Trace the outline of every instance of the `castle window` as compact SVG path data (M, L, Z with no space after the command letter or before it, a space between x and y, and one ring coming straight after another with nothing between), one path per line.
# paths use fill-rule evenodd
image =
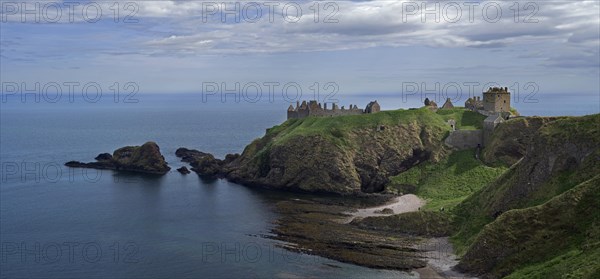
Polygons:
M504 100L504 103L506 103L506 100Z

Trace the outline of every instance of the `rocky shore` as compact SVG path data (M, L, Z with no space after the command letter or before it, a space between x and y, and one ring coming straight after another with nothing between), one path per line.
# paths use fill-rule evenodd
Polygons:
M369 267L402 270L411 270L427 266L427 262L421 256L421 252L413 244L424 242L423 238L407 235L401 235L392 232L368 229L341 222L350 216L346 213L353 210L358 206L360 201L316 198L283 201L276 204L276 211L282 217L276 221L273 231L276 239L295 244L284 248L304 253L317 255L341 261Z
M276 221L273 231L275 239L295 244L283 248L305 253L317 255L345 262L369 267L409 271L415 271L422 278L471 278L452 269L458 262L448 239L450 225L446 223L445 230L439 230L437 235L445 235L446 237L432 237L428 233L429 221L418 217L420 213L417 206L422 202L410 196L404 197L392 197L380 195L372 195L363 198L323 197L307 197L278 202L275 208L281 217ZM378 208L395 207L408 200L410 204L402 204L402 208L406 210L401 214L383 215L377 212ZM395 226L399 217L410 224L410 229L405 231L398 230ZM427 212L434 215L443 215L445 213ZM377 218L378 222L372 223L369 218Z

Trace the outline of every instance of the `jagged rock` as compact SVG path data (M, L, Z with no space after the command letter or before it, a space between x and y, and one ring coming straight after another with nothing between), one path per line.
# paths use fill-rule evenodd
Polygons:
M189 174L192 172L186 168L188 167L183 166L181 167L176 170L182 174Z
M195 162L199 158L208 157L214 159L214 157L212 154L206 153L196 150L184 148L178 148L175 153L177 157L181 158L181 161L190 163Z
M148 142L140 146L129 146L120 148L114 151L113 155L106 153L99 154L96 158L97 162L84 163L76 161L70 161L64 164L69 167L106 169L156 174L166 174L170 169L164 159L157 144L153 142Z
M200 175L207 176L216 176L220 177L223 176L223 166L230 163L236 159L241 155L237 154L227 154L224 160L217 159L211 154L203 152L196 150L184 148L180 148L176 150L176 156L181 158L182 161L190 164L192 170Z

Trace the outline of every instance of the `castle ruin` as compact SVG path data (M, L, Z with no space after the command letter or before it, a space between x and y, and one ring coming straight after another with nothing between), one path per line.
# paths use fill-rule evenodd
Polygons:
M452 131L450 136L444 141L449 145L459 149L479 147L488 145L494 131L498 125L511 117L510 106L510 93L507 87L491 87L485 92L483 92L483 98L476 96L468 99L465 103L465 108L472 110L486 116L483 122L483 129L472 131Z
M482 112L482 111L487 112L486 116L490 113L503 113L510 112L510 93L507 87L491 87L485 92L483 92L483 100L479 97L469 98L465 103L465 107L472 110Z
M311 116L318 116L322 117L327 116L357 115L367 113L375 113L380 111L380 106L377 101L373 101L368 104L364 110L359 108L355 105L350 104L349 108L345 108L343 105L340 109L336 103L332 103L330 110L326 102L322 104L314 100L310 100L309 102L303 101L301 104L297 101L295 109L291 104L287 111L287 119L296 119L303 118Z

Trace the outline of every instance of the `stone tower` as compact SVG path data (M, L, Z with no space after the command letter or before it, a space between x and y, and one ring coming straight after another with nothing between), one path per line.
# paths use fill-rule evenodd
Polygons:
M507 87L501 88L503 87L493 87L495 88L490 87L487 92L483 92L483 105L485 111L496 112L510 112L510 93Z

